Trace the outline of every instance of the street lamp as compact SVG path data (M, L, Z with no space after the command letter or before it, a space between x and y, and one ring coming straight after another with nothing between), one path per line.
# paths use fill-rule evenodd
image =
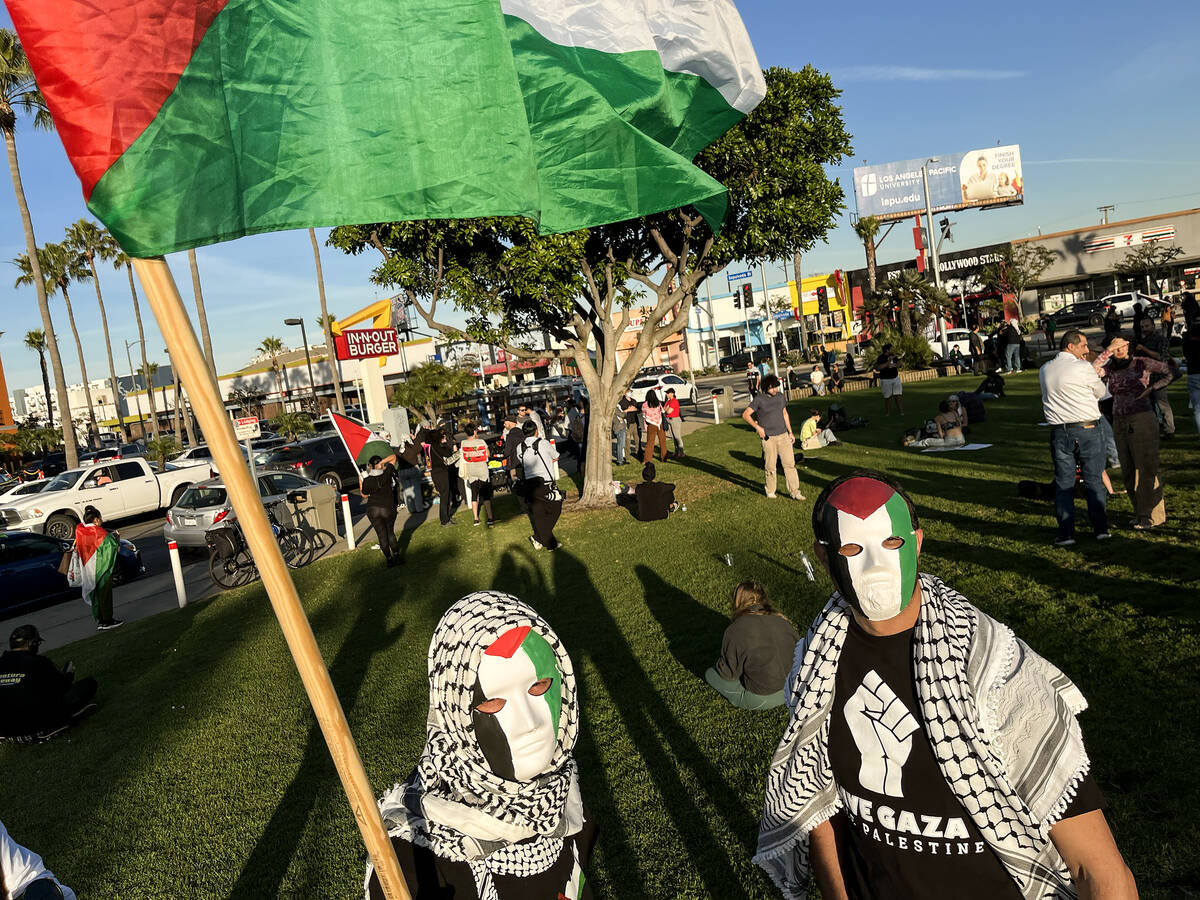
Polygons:
M131 342L126 339L125 344L127 355L127 359L130 371L131 385L131 389L136 387L136 379L130 351L131 346L138 345L144 345L144 341L140 340ZM139 421L139 427L143 441L146 435L145 425L140 406L140 395L137 399L137 410ZM129 392L127 390L126 398Z
M941 290L941 280L938 248L934 236L931 204L927 168L928 164L938 162L938 158L929 158L921 167L924 191L928 230L928 242L931 250L935 285ZM949 352L944 317L939 310L938 327L943 359L947 358Z
M310 386L313 396L313 404L312 411L315 415L317 408L317 397L309 347L307 342L305 325L302 318L288 318L284 320L284 325L294 326L298 325L301 329Z

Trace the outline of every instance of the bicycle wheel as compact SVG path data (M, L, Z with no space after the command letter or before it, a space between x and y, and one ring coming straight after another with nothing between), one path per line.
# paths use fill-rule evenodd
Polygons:
M304 534L297 529L288 529L280 532L277 538L283 559L288 567L294 569L299 568L311 561L311 552L307 549L308 543Z
M224 590L242 586L251 582L257 577L257 569L252 559L246 551L241 551L233 556L222 558L215 554L210 554L210 574L215 584Z

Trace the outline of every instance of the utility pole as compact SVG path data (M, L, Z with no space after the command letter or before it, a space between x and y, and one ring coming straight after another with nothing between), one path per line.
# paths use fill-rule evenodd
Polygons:
M771 312L765 272L765 261L760 267L760 272L763 295L763 303L767 320L764 324L764 337L766 334L766 325L768 322L774 327L775 320L772 312ZM772 371L778 377L778 369L777 352L775 342L775 334L772 333L770 339L771 345ZM773 327L774 332L778 329Z
M717 333L715 327L715 320L713 314L713 304L709 279L705 278L705 283L708 306L708 312L710 320L710 329L712 341L713 358L712 365L716 368L719 358L719 347Z
M315 416L319 405L317 397L316 388L312 366L310 350L308 345L305 326L303 318L288 318L284 320L284 324L294 326L298 324L301 329L306 361L307 369L312 395L312 411Z
M937 242L934 238L933 231L933 225L927 168L929 162L936 162L937 158L930 158L922 167L922 171L928 231L928 242L931 248L935 287L941 288L941 280ZM948 358L949 352L944 318L940 309L937 319L941 348L942 359Z
M1109 212L1115 210L1116 206L1114 205L1104 205L1097 208L1101 213L1101 225L1109 225Z

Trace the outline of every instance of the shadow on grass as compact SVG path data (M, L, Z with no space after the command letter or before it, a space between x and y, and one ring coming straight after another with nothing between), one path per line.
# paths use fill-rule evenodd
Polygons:
M731 470L695 456L686 456L677 461L679 465L699 471L726 482L758 492L763 488L761 484Z
M635 568L635 573L642 582L647 607L661 626L671 653L682 666L698 678L703 679L705 670L718 658L723 632L730 622L727 618L694 599L692 595L669 584L648 566L640 565Z
M568 552L560 549L553 557L554 587L559 596L570 596L576 614L564 619L557 631L570 648L586 648L590 659L624 723L627 732L670 817L709 896L728 898L747 897L728 852L705 823L709 814L694 800L694 790L679 777L682 767L709 790L709 797L730 833L742 837L748 853L758 824L748 813L722 773L710 762L671 710L637 658L589 576L585 564ZM605 856L608 871L634 871L636 858L628 849L624 853L614 850ZM619 897L645 896L645 888L631 892L629 883L621 886Z

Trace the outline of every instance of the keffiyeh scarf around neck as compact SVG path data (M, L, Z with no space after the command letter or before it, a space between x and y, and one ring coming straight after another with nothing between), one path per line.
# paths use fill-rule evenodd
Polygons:
M533 609L512 595L485 590L463 597L445 612L432 637L428 659L430 703L426 742L415 773L403 784L395 786L380 799L380 809L390 835L430 849L437 856L470 865L480 900L496 900L492 875L530 876L545 871L561 856L564 839L583 829L583 812L573 751L578 731L578 711L575 678L571 661L557 635ZM504 633L526 625L543 637L553 650L562 683L558 743L548 772L527 782L514 782L494 774L480 749L472 722L473 689L483 652ZM368 864L367 883L373 871Z
M922 600L914 640L915 688L925 731L946 782L1008 871L1026 900L1076 897L1068 870L1048 837L1050 828L1060 819L1090 767L1076 716L1087 707L1082 694L1062 672L1032 651L1005 626L980 611L934 576L921 574ZM809 833L842 808L829 759L828 738L838 664L851 615L849 606L836 592L796 651L796 665L788 679L792 717L770 765L755 863L764 868L788 900L805 897L809 874Z

